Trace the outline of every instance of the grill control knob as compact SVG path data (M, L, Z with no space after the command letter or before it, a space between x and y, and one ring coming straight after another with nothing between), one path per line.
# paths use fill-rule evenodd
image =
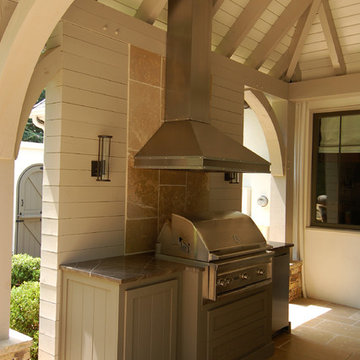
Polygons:
M262 269L258 269L257 271L257 275L260 276L264 275L264 270Z
M230 284L233 280L231 277L227 277L225 280L225 284L226 286Z
M217 281L217 285L221 287L224 287L225 285L225 279L218 279Z
M247 280L249 276L248 275L247 273L243 273L242 275L241 273L241 279L243 280Z

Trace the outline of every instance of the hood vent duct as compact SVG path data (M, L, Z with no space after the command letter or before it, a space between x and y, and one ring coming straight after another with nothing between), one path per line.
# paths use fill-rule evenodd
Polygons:
M270 163L210 125L210 66L212 7L213 0L168 0L168 18L166 70L165 105L165 122L135 156L135 167L141 168L164 169L195 170L230 172L248 172L269 173Z

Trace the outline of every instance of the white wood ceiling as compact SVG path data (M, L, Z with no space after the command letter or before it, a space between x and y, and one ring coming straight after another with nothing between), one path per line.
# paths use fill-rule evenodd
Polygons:
M218 53L270 75L288 81L297 81L360 72L360 0L214 0L214 10L212 36L212 50ZM167 0L97 0L100 2L166 30L167 18Z

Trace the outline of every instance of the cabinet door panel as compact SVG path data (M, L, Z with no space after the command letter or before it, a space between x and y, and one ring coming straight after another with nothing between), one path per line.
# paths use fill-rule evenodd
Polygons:
M118 286L105 282L94 279L87 279L69 275L64 278L64 290L65 288L63 315L64 323L63 328L64 340L62 359L71 360L117 360L118 332Z
M271 342L270 320L271 318L271 293L268 287L260 292L238 300L207 312L208 334L208 360L231 360L240 358L246 355L252 351Z
M125 291L125 329L124 333L125 337L124 342L125 346L124 359L141 360L164 360L175 359L176 351L175 347L176 341L177 307L177 279L165 282Z

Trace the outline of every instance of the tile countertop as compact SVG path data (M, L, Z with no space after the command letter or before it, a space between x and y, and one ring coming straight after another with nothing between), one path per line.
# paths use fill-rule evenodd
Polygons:
M289 248L294 246L294 244L290 243L277 242L269 241L266 243L269 245L271 245L274 250L276 249L285 248Z
M64 264L60 266L63 271L81 273L90 277L94 277L108 280L122 284L136 281L183 271L189 266L183 264L156 259L154 253L149 253L147 254L142 254L107 258L74 263L68 264Z

